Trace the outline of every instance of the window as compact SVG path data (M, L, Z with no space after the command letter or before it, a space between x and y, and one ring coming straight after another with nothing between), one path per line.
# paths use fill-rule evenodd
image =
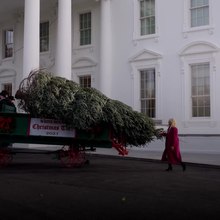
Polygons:
M80 86L86 88L87 87L91 87L91 76L87 75L89 76L80 76L79 79Z
M3 38L4 44L3 57L6 58L12 57L13 55L14 39L14 31L12 30L6 30L5 29Z
M209 72L210 70L209 63L206 63L202 64L195 64L191 65L191 75L192 89L191 87L192 95L192 117L209 117L210 115L210 76Z
M141 88L140 86L141 92L140 96L141 100L141 112L146 114L148 117L155 118L156 111L155 110L156 97L155 96L155 69L152 68L152 69L141 70L140 73L140 81Z
M196 27L200 26L209 25L209 0L191 0L191 4L190 8L191 14L191 27Z
M81 47L83 45L87 45L91 44L91 12L86 13L80 14L80 22L79 20L80 24L79 23L80 30L80 43Z
M3 89L1 90L6 90L10 96L11 94L12 96L12 84L10 83L6 83L2 85L2 87Z
M146 35L155 34L155 0L141 0L140 3L140 28L141 36Z
M219 100L217 95L219 87L217 78L218 74L216 66L218 62L217 53L216 53L219 49L217 45L206 41L199 41L192 43L192 42L185 46L180 52L180 56L181 64L180 68L181 74L181 100L182 118L185 127L197 126L201 128L201 122L204 126L214 126L213 123L214 121L218 121L218 108Z
M45 23L41 23L40 26L40 52L44 52L49 51L49 22L43 22Z

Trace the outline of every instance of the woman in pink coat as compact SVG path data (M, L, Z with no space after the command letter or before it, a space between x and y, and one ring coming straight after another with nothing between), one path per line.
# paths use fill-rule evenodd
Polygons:
M167 132L163 132L162 135L166 137L165 145L165 149L162 156L162 161L167 161L168 163L168 169L167 167L166 171L172 171L172 165L174 164L178 164L182 166L183 171L185 171L186 168L185 163L182 162L182 160L179 145L178 130L176 126L176 122L175 119L169 119L168 123L169 127L168 126Z

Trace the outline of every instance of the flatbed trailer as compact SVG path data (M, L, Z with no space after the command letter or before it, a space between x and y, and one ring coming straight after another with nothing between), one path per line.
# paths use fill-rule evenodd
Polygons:
M32 118L30 114L22 113L0 113L0 166L6 166L11 162L13 157L17 152L15 148L13 148L13 144L17 143L30 144L38 144L51 146L52 145L60 145L61 149L51 152L57 154L57 158L61 160L62 164L68 167L80 166L87 162L86 157L86 151L93 151L97 148L111 148L113 147L118 150L119 154L124 156L128 154L124 141L123 142L113 135L111 127L112 126L98 127L83 130L77 129L71 129L60 121L54 119L36 118Z

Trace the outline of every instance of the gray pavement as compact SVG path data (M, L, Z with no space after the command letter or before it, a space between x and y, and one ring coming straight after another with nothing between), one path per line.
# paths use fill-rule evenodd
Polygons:
M180 137L180 148L182 156L183 161L190 163L205 165L215 165L220 166L220 137ZM127 147L128 151L128 155L124 157L131 157L136 158L147 159L160 160L164 149L164 144L165 146L164 140L157 140L148 144L150 145L139 147ZM113 149L97 148L95 154L118 156L119 156L117 150Z
M58 219L91 220L112 220L116 219L127 220L155 220L164 218L172 220L219 219L220 213L220 160L219 137L207 138L208 137L194 138L182 137L180 141L183 160L187 163L187 168L184 173L180 166L175 166L172 172L164 171L167 165L159 162L164 148L164 141L158 140L144 147L128 147L128 156L120 156L116 149L97 148L95 152L88 152L89 164L79 168L64 168L53 154L26 154L21 152L15 155L11 165L0 169L0 220L54 220ZM35 145L35 149L53 150L61 147Z
M113 220L117 219L124 220L156 220L160 219L179 220L208 220L206 219L219 220L220 212L219 206L220 202L220 171L219 167L207 166L199 166L191 164L187 164L187 169L184 173L180 166L176 166L172 172L165 172L166 165L155 160L151 161L147 159L140 160L133 157L122 157L106 155L92 154L87 154L91 163L80 168L66 168L62 167L59 160L55 160L52 155L23 154L21 153L14 156L13 162L7 167L1 168L0 173L0 220L61 220L65 219L84 220Z

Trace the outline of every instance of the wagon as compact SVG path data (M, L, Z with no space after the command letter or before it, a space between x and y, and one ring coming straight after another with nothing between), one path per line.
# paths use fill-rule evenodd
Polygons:
M16 148L12 148L14 143L34 144L48 145L46 146L60 145L61 149L54 151L50 151L51 153L55 153L57 157L62 163L64 166L69 167L80 166L87 162L86 155L86 151L93 151L97 148L113 148L117 149L120 155L125 155L128 153L123 138L119 138L113 134L111 126L99 126L89 129L82 130L70 128L59 120L43 118L32 118L30 114L22 113L8 113L2 112L0 115L0 166L8 165L12 160L13 156L17 153Z

